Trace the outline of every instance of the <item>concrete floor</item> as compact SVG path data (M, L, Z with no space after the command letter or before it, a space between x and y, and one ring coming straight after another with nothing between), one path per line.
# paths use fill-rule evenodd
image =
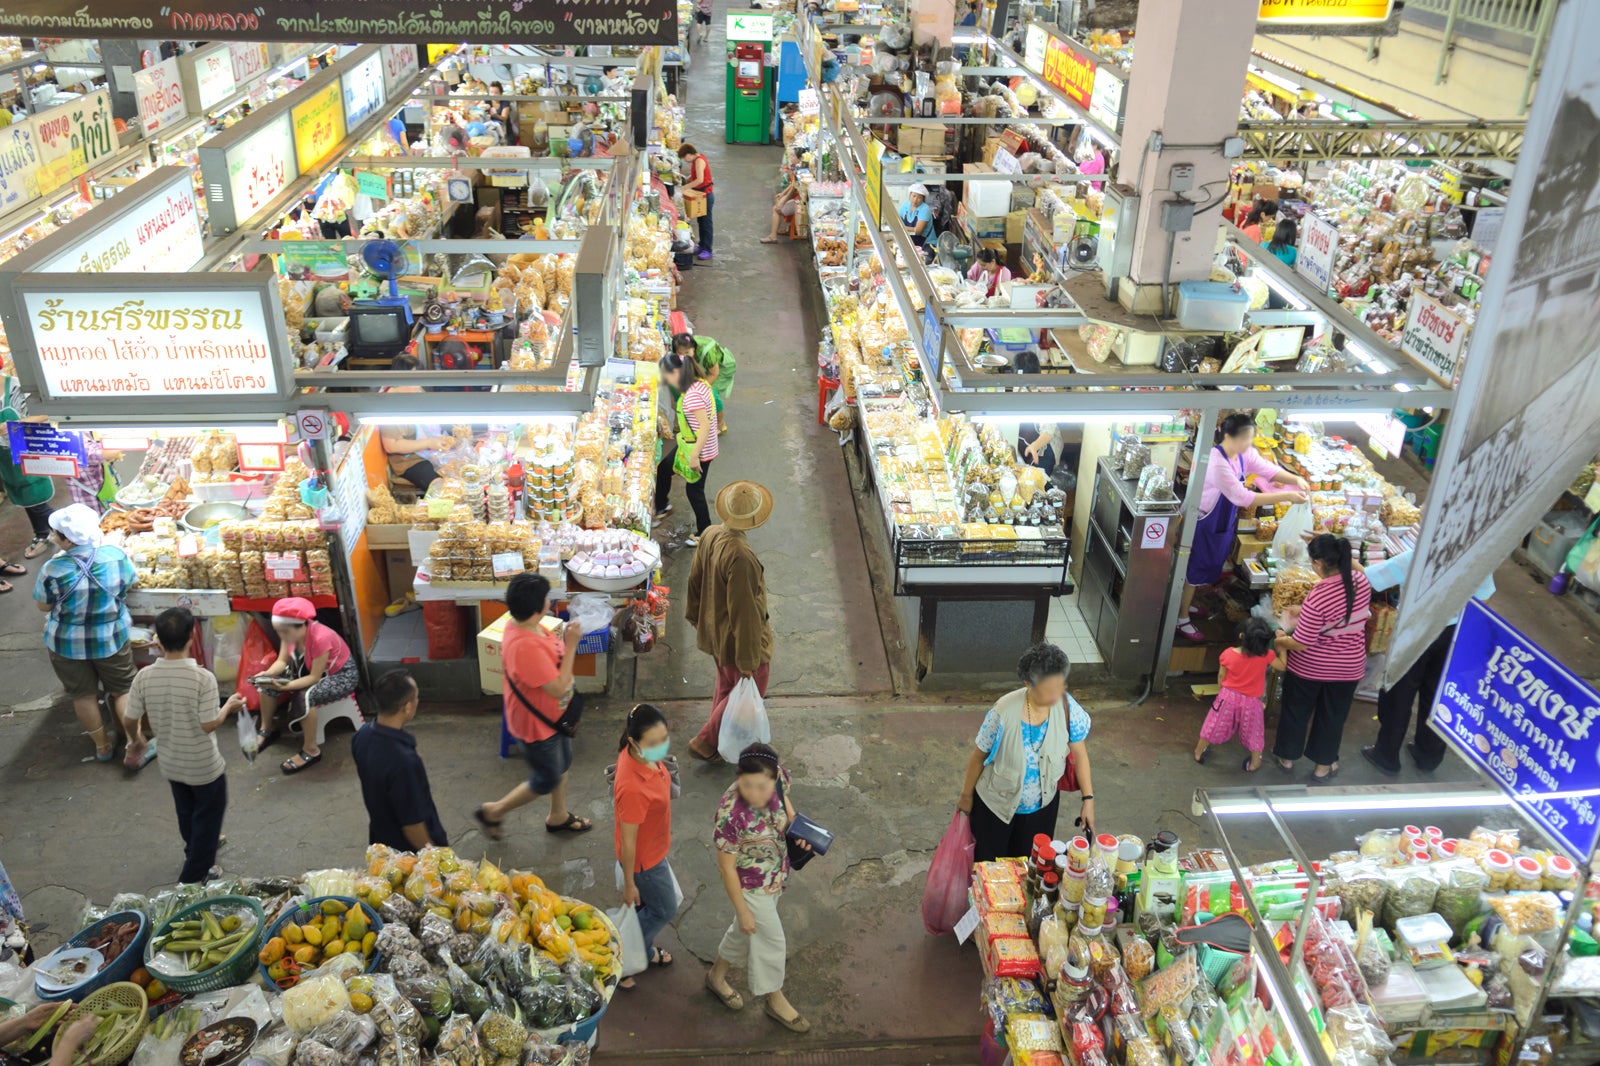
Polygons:
M778 644L770 705L776 746L788 756L797 806L839 834L834 852L796 874L782 904L790 945L789 996L817 1027L809 1038L793 1038L752 1007L731 1015L701 989L703 973L732 914L715 875L708 830L718 797L731 779L727 767L685 763L683 796L675 803L673 860L686 896L685 908L660 941L678 956L674 968L646 973L638 990L618 997L601 1028L601 1062L655 1057L753 1061L873 1062L879 1066L972 1062L979 1028L976 952L923 932L918 909L925 871L953 808L962 766L988 694L910 695L893 681L899 635L883 630L853 495L834 435L814 425L817 306L803 245L759 246L778 150L722 146L719 66L707 69L699 49L689 99L690 137L709 155L716 175L720 237L716 262L686 274L682 304L700 329L727 344L741 362L728 439L711 477L712 490L737 476L760 479L778 493L778 512L753 539L765 562ZM0 614L0 849L44 948L72 933L84 902L171 884L182 861L167 790L155 765L138 774L79 761L89 753L39 647L39 617L27 603L25 578ZM630 698L654 699L668 710L680 754L704 715L712 671L675 611L665 644L637 662L632 690L598 702L586 719L570 781L571 806L599 826L582 838L540 832L541 806L514 814L505 843L486 842L470 818L476 804L509 790L521 776L518 762L497 760L498 716L493 706L428 706L414 727L451 840L462 853L540 872L562 891L605 905L615 904L610 806L603 775ZM1218 842L1190 809L1196 786L1289 782L1244 777L1231 750L1201 768L1188 759L1206 705L1178 686L1131 709L1126 688L1075 684L1074 691L1096 718L1091 745L1100 828L1141 835L1170 828L1188 845ZM292 780L277 772L285 747L251 766L226 742L231 799L224 869L252 874L357 864L367 837L345 733L335 732L322 764ZM1588 678L1599 674L1591 630L1519 570L1503 571L1497 606ZM1355 750L1374 733L1370 707L1357 707L1346 735L1344 784L1378 782ZM1327 819L1303 829L1313 853L1344 844L1363 819ZM0 546L14 559L27 539L25 517L8 504L0 512ZM1239 832L1234 841L1250 859L1282 855L1284 847L1258 830ZM668 552L667 581L680 589L690 556L681 546ZM1453 760L1436 780L1466 779L1470 772Z

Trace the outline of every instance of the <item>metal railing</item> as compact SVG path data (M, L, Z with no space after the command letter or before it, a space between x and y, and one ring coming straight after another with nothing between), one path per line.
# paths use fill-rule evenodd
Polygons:
M1533 36L1537 34L1543 9L1556 7L1556 0L1411 0L1407 5L1407 12L1426 12L1491 29Z

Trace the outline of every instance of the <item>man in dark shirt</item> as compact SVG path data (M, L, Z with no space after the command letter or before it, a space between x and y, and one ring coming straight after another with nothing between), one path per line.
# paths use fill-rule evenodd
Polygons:
M369 818L369 842L407 851L418 851L430 844L443 847L449 843L434 804L425 768L416 748L416 740L404 728L418 713L418 688L405 670L393 670L379 678L373 688L379 708L378 719L363 726L352 739L352 749Z

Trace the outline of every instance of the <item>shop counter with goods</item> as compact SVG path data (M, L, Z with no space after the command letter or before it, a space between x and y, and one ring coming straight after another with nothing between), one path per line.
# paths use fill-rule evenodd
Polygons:
M128 893L84 914L84 928L63 946L24 969L15 958L0 964L0 1014L20 1014L42 998L63 1005L29 1048L2 1048L9 1061L39 1062L81 1010L102 1015L91 1055L76 1061L98 1065L239 1062L334 1066L370 1061L398 1066L438 1063L505 1066L584 1066L623 971L622 943L617 929L601 909L550 890L538 875L459 857L448 848L427 848L415 854L373 845L360 868L182 886L148 897Z
M1306 870L1287 856L1246 863L1225 850L1206 846L1183 853L1172 833L1158 834L1148 847L1132 836L1036 840L1031 856L974 866L969 917L986 976L982 1000L988 1019L983 1061L996 1063L1008 1048L1013 1063L1138 1064L1264 1063L1380 1066L1402 1062L1487 1063L1594 1062L1598 1045L1583 1036L1581 1014L1565 1000L1600 988L1595 940L1588 934L1596 893L1582 891L1578 866L1514 829L1462 828L1458 838L1435 826L1405 825L1364 830ZM1561 938L1571 907L1582 911L1570 939ZM1471 817L1450 809L1447 821Z

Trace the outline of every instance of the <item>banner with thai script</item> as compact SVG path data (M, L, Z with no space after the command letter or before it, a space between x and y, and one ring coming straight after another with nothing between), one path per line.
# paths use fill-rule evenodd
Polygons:
M1338 232L1334 224L1315 215L1307 214L1302 221L1299 249L1295 264L1296 272L1311 281L1323 296L1327 295L1331 282L1333 266L1338 246Z
M334 151L346 135L346 124L339 83L334 83L315 93L304 102L291 109L296 156L301 173L308 173Z
M265 0L247 5L201 0L155 5L139 0L87 0L69 5L55 0L15 0L0 11L0 34L39 37L133 38L274 41L358 41L376 43L414 43L425 40L498 44L521 41L556 45L579 44L643 45L676 43L678 36L677 4L668 0L474 0L436 0L428 4L397 5L368 0Z
M44 111L33 118L38 154L38 193L44 196L87 172L96 162L114 155L118 147L109 93L104 88L77 100Z
M256 42L236 42L228 45L234 83L236 88L246 86L266 72L270 64L267 45Z
M1041 77L1049 84L1087 111L1092 101L1095 75L1098 64L1091 54L1073 48L1067 41L1051 35L1046 43L1044 62Z
M98 223L78 241L42 262L27 268L38 273L178 273L192 269L204 255L203 224L197 207L192 177L186 169L147 195L129 192L139 199L111 201L109 207L110 220Z
M1431 726L1463 756L1518 802L1521 811L1563 845L1570 857L1581 863L1594 851L1600 831L1600 694L1477 600L1469 600L1457 629L1431 717Z
M1443 383L1453 385L1460 374L1462 356L1470 329L1469 324L1438 301L1424 293L1412 292L1407 321L1400 338L1400 348L1420 367Z
M296 164L294 130L290 115L277 116L266 126L237 144L227 154L226 160L229 191L237 225L252 218L286 187L300 173Z
M402 84L419 70L417 45L383 45L379 52L382 56L384 85L386 94L393 96Z
M183 120L189 113L176 58L170 58L154 66L134 72L135 95L142 129L147 136Z
M38 174L39 158L34 126L31 121L25 121L0 129L0 213L12 211L37 198L40 194Z

